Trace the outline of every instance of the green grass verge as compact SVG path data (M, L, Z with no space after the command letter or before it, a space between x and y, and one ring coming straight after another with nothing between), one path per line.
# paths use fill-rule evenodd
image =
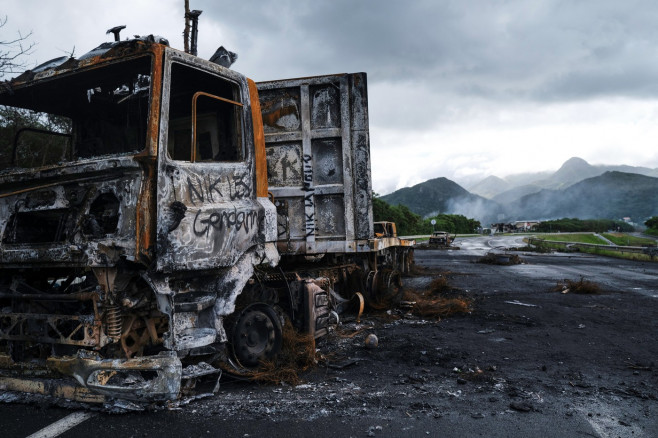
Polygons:
M651 261L658 262L658 258L651 258L648 254L630 253L622 253L615 251L611 251L603 249L597 248L581 248L580 252L612 257L625 259L629 260L646 261Z
M609 243L597 236L592 233L561 233L557 234L537 234L535 237L551 241L569 242L578 243L586 243L590 244L605 245Z
M617 245L622 246L637 246L656 245L656 241L654 239L638 237L623 233L602 233L601 235L611 241Z
M583 253L612 257L630 260L643 261L649 261L658 262L658 257L651 258L651 256L647 254L626 252L621 252L598 247L580 247L577 249L567 249L564 243L555 242L553 243L547 241L539 242L535 241L533 244L542 248L548 248L563 252L568 252L577 251Z

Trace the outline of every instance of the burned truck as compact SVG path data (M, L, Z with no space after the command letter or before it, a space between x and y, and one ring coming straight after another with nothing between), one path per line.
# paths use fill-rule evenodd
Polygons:
M0 85L2 156L0 179L0 390L30 392L94 403L117 399L157 402L175 400L196 389L202 381L218 382L222 369L239 373L275 356L281 348L283 323L318 337L326 333L330 311L359 293L370 301L399 288L401 275L410 269L413 257L411 242L395 238L378 239L373 232L366 74L359 73L257 83L232 70L170 47L164 38L150 36L104 44L79 58L65 57L52 60Z

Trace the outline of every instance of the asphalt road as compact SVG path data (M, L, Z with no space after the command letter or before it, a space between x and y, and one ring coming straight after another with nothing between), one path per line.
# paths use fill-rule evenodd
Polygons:
M353 364L344 368L319 367L304 376L305 383L296 387L264 385L226 380L217 396L153 412L113 413L56 407L42 400L0 404L0 437L38 437L194 437L205 436L240 437L368 437L654 437L658 436L658 371L655 362L658 357L658 308L658 263L636 262L578 254L546 254L521 253L522 264L503 266L476 263L489 251L525 245L518 236L488 236L456 240L459 250L428 250L415 253L419 272L404 283L420 291L440 274L454 287L450 294L474 300L471 314L435 320L422 319L397 311L368 315L359 323L346 318L340 330L318 345L321 351L338 362L349 358ZM595 296L551 292L559 280L583 278L596 282L603 291ZM376 333L381 344L374 350L364 349L363 338L369 332Z

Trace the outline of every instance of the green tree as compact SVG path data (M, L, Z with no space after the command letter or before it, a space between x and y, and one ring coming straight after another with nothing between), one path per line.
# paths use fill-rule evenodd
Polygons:
M375 193L373 193L373 213L374 221L388 221L395 222L399 235L410 235L429 234L433 229L462 234L474 232L480 226L480 222L476 220L467 218L461 215L454 215L442 214L432 218L422 219L420 215L413 213L407 206L403 205L392 206L384 201ZM431 221L432 219L436 220L436 225L432 228Z
M625 232L633 232L635 227L623 221L617 221L609 219L589 219L583 220L576 218L563 218L556 220L544 221L537 226L537 231L544 232L604 232L610 230L617 230Z
M450 233L468 234L476 231L481 226L479 221L461 215L453 214L441 214L427 219L425 219L431 231L431 220L433 219L437 222L434 226L434 230L439 231L446 231Z
M373 213L374 221L388 221L396 223L397 230L399 235L410 235L417 234L422 224L422 218L418 215L410 211L409 208L403 205L392 206L380 199L375 192L373 195Z
M16 165L27 167L52 163L62 160L70 147L68 138L42 132L24 131L17 137L23 128L31 128L52 133L62 133L67 134L71 132L71 119L53 114L40 113L24 109L0 106L0 170L12 165L14 152L16 156Z
M16 160L19 165L37 165L56 161L62 157L63 151L67 146L61 137L30 132L20 135L20 141L15 137L22 128L31 128L48 131L55 133L69 133L71 129L71 122L68 118L50 114L39 113L24 109L0 106L0 170L12 165L12 157L16 144ZM18 32L15 38L5 39L0 39L0 78L6 75L21 73L26 69L27 65L26 57L31 54L34 44L30 41L31 33L25 34ZM5 28L9 18L0 18L0 29Z
M658 230L658 216L653 216L644 223L647 227L651 229Z

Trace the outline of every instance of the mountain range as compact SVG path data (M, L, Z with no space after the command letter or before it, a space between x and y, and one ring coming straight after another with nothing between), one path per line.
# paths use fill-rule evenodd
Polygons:
M556 172L528 173L502 178L490 176L471 186L467 190L447 178L435 178L413 186L400 189L381 198L390 204L403 204L419 215L426 217L439 213L459 214L477 219L483 224L521 220L543 220L567 217L619 219L630 216L634 222L641 223L649 217L658 215L658 169L620 165L591 165L581 158L574 157L568 160Z

